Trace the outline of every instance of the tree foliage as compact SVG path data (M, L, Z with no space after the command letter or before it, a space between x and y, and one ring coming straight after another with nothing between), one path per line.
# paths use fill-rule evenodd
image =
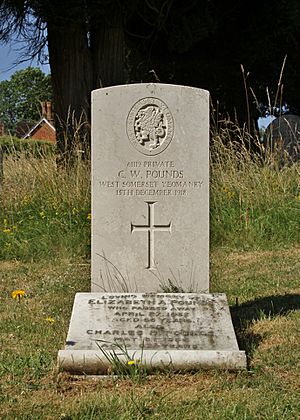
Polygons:
M46 75L38 68L27 67L26 69L15 72L10 79L0 82L0 120L11 134L15 134L16 127L18 123L24 121L31 122L35 122L41 117L41 101L51 100L52 96L51 79L50 75Z
M210 90L214 105L218 102L219 110L233 117L237 116L241 125L248 120L248 112L247 99L252 119L256 120L260 112L265 113L270 104L273 108L286 103L297 112L300 112L300 93L297 87L300 83L300 2L296 0L263 0L265 1L254 0L247 5L241 0L209 0L191 1L178 0L173 1L163 25L159 27L156 33L143 39L138 48L140 59L139 65L133 66L136 73L135 78L141 80L146 69L153 68L161 81L190 85ZM285 57L287 57L281 79L280 74ZM143 26L150 27L144 20ZM245 83L248 89L246 97ZM152 4L160 2L152 0ZM241 64L245 70L243 75ZM250 90L251 86L254 96Z

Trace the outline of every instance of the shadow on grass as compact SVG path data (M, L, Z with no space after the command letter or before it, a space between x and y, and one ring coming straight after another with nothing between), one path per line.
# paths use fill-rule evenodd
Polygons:
M233 323L240 349L244 349L247 355L248 365L249 366L254 352L264 337L260 334L256 334L251 331L251 324L256 321L262 319L270 319L278 315L285 315L294 310L300 310L300 294L287 294L285 295L271 296L260 298L237 305L230 308Z

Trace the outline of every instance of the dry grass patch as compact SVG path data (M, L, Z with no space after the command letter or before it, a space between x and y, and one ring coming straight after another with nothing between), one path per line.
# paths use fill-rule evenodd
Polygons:
M252 300L268 297L290 294L300 294L299 278L300 266L300 247L295 248L270 251L265 251L229 252L225 250L218 250L211 253L211 276L212 290L226 293L231 304L235 304L237 299L239 304Z
M296 246L291 248L286 249L274 250L247 251L242 252L238 251L233 251L228 254L228 261L233 262L237 261L239 262L252 264L253 263L264 260L268 258L285 257L295 257L300 258L300 246ZM218 255L218 251L216 251L215 254Z
M4 274L4 273L8 271L15 270L18 265L20 265L20 263L19 261L15 261L11 260L13 261L0 261L0 273Z

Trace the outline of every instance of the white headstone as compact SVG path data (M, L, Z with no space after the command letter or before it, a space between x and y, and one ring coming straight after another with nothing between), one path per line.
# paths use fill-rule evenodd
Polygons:
M92 97L92 291L139 292L179 291L207 292L209 288L209 154L208 150L209 130L209 95L207 91L189 87L158 84L136 84L100 89L93 92Z
M209 185L208 122L209 92L188 87L156 84L139 84L113 87L94 91L92 97L92 164L92 293L77 293L75 301L65 348L58 355L59 368L72 373L87 374L106 374L110 368L112 358L119 358L126 368L126 362L141 363L149 371L156 369L194 370L203 367L216 367L228 369L246 368L246 357L244 351L239 351L225 294L207 294L209 287Z

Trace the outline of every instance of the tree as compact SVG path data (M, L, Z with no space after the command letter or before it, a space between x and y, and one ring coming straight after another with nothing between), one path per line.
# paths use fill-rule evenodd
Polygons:
M90 94L92 90L101 87L125 83L126 79L125 64L125 47L122 12L122 6L116 1L96 1L87 3L76 1L69 1L65 12L61 10L61 1L52 1L50 9L47 5L42 13L47 22L49 58L51 68L56 116L56 122L58 145L62 156L69 159L74 147L74 130L78 131L78 126L83 149L88 147L89 139L84 121L88 123L90 119ZM59 8L59 21L55 12Z
M11 134L15 134L17 124L22 121L35 122L41 117L41 101L51 100L52 96L51 79L50 75L46 75L38 68L27 67L26 69L15 72L10 79L0 82L0 120Z

